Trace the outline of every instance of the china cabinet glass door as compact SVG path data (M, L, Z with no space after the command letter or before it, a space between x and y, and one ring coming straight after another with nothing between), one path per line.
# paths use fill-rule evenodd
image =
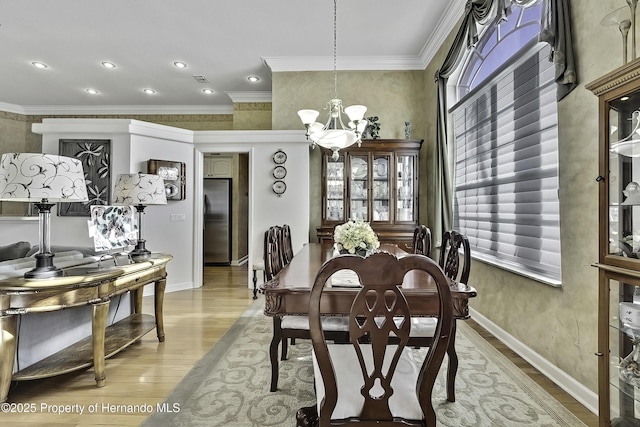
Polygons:
M391 208L390 183L389 179L390 175L390 155L384 155L374 154L372 166L373 198L373 221L387 222L390 220Z
M609 279L610 300L609 319L609 346L611 357L609 361L609 381L610 413L611 419L617 422L632 422L631 426L640 424L640 287Z
M401 222L405 221L412 222L416 221L415 215L416 209L415 177L413 176L414 170L415 156L411 155L396 155L396 162L397 187L396 194L396 221Z
M609 217L609 254L632 258L637 258L640 251L640 136L637 132L640 113L640 102L633 102L633 98L625 97L611 101L609 115Z
M368 160L368 155L352 155L350 158L350 178L349 182L350 188L350 219L361 219L369 222L369 215L368 211L369 203L369 183L368 179L369 175Z
M344 185L345 173L345 158L341 155L337 160L333 160L330 155L327 157L326 170L326 181L325 185L326 191L326 210L325 214L328 221L344 222L345 218L345 189Z

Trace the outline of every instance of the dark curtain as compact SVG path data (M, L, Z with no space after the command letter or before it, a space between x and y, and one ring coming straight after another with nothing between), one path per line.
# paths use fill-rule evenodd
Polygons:
M454 192L452 179L454 151L453 142L449 140L447 93L447 81L464 55L465 50L473 48L478 41L478 25L484 25L494 18L506 20L513 4L526 7L536 2L536 0L467 0L463 20L452 45L442 65L435 75L437 90L436 163L436 217L433 223L433 230L438 242L444 231L452 229ZM560 100L565 96L577 85L570 26L570 9L569 0L543 0L543 16L542 29L539 40L548 43L551 47L551 59L555 64L557 88L557 99Z

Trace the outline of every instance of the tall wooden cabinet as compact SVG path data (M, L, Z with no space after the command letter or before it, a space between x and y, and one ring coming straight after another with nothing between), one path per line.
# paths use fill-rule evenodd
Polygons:
M365 140L360 147L356 145L340 151L339 159L333 160L331 150L323 150L322 163L322 224L316 231L320 242L333 241L333 231L336 225L341 224L350 219L362 219L370 223L382 243L394 243L406 250L412 250L413 231L418 222L419 151L423 140L378 140Z
M640 132L639 127L640 105L640 58L619 68L586 86L599 98L599 174L595 178L599 184L599 259L595 266L599 269L598 310L598 352L599 414L600 426L640 426Z

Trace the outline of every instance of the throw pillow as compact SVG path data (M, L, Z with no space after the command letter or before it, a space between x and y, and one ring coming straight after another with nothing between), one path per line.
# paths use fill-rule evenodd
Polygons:
M25 241L21 241L9 245L0 247L0 261L15 259L24 257L31 248L31 244Z

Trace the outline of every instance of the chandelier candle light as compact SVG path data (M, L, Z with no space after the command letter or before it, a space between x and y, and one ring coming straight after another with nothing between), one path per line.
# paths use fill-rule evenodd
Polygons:
M138 238L136 246L129 254L131 258L134 262L139 262L150 258L151 252L146 249L142 231L142 216L147 205L167 204L166 193L163 179L159 175L137 173L135 174L124 174L118 175L114 190L114 204L135 206L137 212L138 232Z
M298 114L306 129L306 138L312 141L312 147L318 145L333 151L332 159L337 160L339 156L338 151L356 143L361 144L361 137L367 125L367 121L364 117L367 107L363 105L353 105L343 109L342 102L337 95L337 70L336 66L337 50L337 0L334 0L334 34L333 57L334 89L334 97L327 102L329 113L328 121L324 124L315 121L319 115L318 111L309 109L299 110ZM348 115L350 121L346 127L342 119L342 111Z
M84 202L88 201L85 179L81 161L77 159L55 155L35 153L8 153L2 155L0 162L0 201L33 202L39 211L39 243L38 252L35 256L36 262L35 268L25 273L24 277L32 279L44 279L61 276L63 272L53 264L54 255L50 250L50 212L53 205L58 202Z

